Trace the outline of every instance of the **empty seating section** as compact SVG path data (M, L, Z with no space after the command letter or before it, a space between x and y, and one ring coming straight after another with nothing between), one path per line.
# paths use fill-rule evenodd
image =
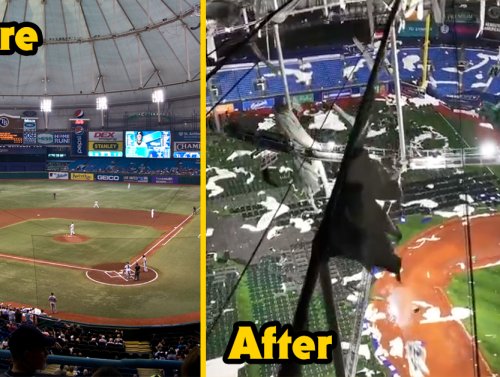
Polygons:
M285 66L288 86L291 94L361 85L365 85L370 75L370 70L366 61L359 56L326 55L306 58L303 62L310 63L310 68L301 69L298 59L285 61ZM453 47L430 47L428 56L434 70L430 74L429 82L436 86L437 93L441 96L457 93L459 79L456 67L459 60L464 60L467 64L463 79L464 91L472 90L478 92L483 91L489 78L489 71L498 60L498 52L476 49L462 51ZM281 95L285 92L281 76L275 74L262 64L252 70L230 94L229 90L251 67L248 63L243 65L234 65L218 72L212 83L217 87L219 97L224 96L226 101L232 101ZM399 50L398 58L401 79L408 82L421 80L422 74L422 48L404 47ZM500 76L493 79L490 85L485 92L496 95L500 92ZM383 68L379 75L379 81L383 82L392 80L387 70ZM262 91L256 87L255 82L260 77L264 77L266 81L266 89ZM303 82L311 75L310 86ZM207 88L207 98L210 99L210 84ZM349 82L345 83L347 77Z

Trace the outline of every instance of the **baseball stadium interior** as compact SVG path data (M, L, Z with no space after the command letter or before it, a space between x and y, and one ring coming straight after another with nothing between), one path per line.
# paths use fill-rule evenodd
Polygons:
M0 267L4 272L0 278L0 375L54 375L191 376L200 376L200 282L199 278L200 136L199 118L200 42L200 5L198 0L0 0L2 23L34 23L43 33L43 42L35 55L3 54L0 59ZM34 349L46 351L47 360L40 365L25 359Z
M207 377L346 376L463 377L492 376L500 374L500 244L498 207L500 200L500 3L496 0L327 0L221 1L207 1L207 297ZM333 352L333 364L225 364L222 359L236 321L253 321L258 327L269 321L293 324L295 330L325 331L334 329L339 335L339 345Z

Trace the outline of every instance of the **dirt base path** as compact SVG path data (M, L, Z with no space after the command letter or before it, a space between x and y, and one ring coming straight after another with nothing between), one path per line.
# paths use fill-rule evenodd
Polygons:
M79 220L103 222L132 225L149 226L162 231L168 230L177 225L187 216L172 213L156 212L154 218L151 218L150 211L129 210L123 209L96 208L40 208L36 209L22 209L0 210L0 228L23 221L50 218L61 218L71 220Z
M403 259L402 283L400 284L390 274L386 274L374 284L373 294L385 300L373 302L373 306L380 312L382 318L376 320L372 323L382 333L381 346L386 350L391 350L391 341L399 337L405 343L409 341L422 341L427 353L426 363L431 376L436 377L458 376L463 377L474 377L474 369L471 337L461 322L456 320L432 321L425 323L420 322L431 317L431 310L435 313L439 307L441 318L452 315L452 306L446 294L446 289L454 274L465 271L466 257L465 229L460 218L423 232L398 251ZM472 252L475 257L474 268L480 268L500 261L500 216L473 218L471 228ZM398 373L403 377L411 377L407 358L388 356L389 361L396 367ZM480 366L483 376L491 376L491 371L481 355Z

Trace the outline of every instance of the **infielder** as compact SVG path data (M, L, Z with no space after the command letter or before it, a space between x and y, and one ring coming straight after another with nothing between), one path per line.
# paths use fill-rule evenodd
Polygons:
M74 236L75 234L75 228L74 223L71 223L70 226L70 236Z
M131 185L132 184L128 183L128 189L130 189Z
M155 210L153 209L151 209L151 218L153 219L155 214Z
M142 259L144 272L148 272L147 264L147 260L146 255L143 255L143 261Z
M94 203L93 209L94 208L99 208L99 202L96 200Z

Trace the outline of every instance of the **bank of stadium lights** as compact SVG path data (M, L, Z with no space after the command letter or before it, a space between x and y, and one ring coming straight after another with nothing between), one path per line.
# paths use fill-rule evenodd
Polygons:
M164 102L164 93L162 89L157 89L153 91L152 96L152 102L157 104L157 109L158 123L162 122L161 121L160 110L160 104Z
M108 109L107 97L103 96L104 97L98 97L96 100L96 109L101 111L101 127L104 128L104 111Z
M43 113L44 113L45 124L45 128L48 129L48 113L51 112L52 108L52 100L49 98L42 98L40 108L42 112Z

